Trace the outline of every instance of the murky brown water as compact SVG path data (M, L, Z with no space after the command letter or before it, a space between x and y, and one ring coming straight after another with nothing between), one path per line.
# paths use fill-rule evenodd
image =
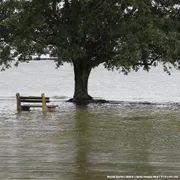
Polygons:
M175 179L169 176L178 176L180 180L180 107L176 104L168 104L168 102L180 102L180 71L176 71L170 76L163 73L160 67L154 69L148 73L141 71L137 73L132 73L128 76L124 76L115 72L107 72L102 66L94 69L90 77L89 86L89 91L92 96L104 98L109 100L130 101L146 101L162 103L165 105L114 105L110 104L98 105L90 105L84 108L76 106L70 103L62 102L67 99L73 96L73 72L72 67L66 64L59 69L55 71L55 63L48 61L36 62L22 64L17 68L12 68L4 72L0 72L0 180L36 180L40 179L53 180L105 180L114 176L120 177L131 176L135 179L160 179L160 176L169 177L165 179ZM50 96L53 103L59 105L57 111L53 113L42 114L40 109L34 110L30 112L24 112L18 115L16 112L16 107L15 94L18 92L22 95L39 95L44 92L48 96ZM149 178L137 178L137 176L149 176Z
M52 113L42 114L40 110L34 110L30 112L24 112L18 115L15 111L9 112L7 110L1 111L0 124L0 179L5 180L45 179L52 180L104 180L113 175L120 176L132 175L133 176L139 175L144 176L160 175L171 176L180 176L180 108L169 106L134 106L112 105L90 105L83 108L67 103L61 103L56 112Z

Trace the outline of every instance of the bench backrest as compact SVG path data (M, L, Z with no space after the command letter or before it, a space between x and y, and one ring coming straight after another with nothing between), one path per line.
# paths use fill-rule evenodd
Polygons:
M20 94L18 93L16 94L17 104L17 110L19 113L22 109L21 102L36 103L42 103L42 110L43 112L47 111L47 107L46 103L49 103L50 101L49 97L45 97L45 95L43 92L41 96L20 96Z
M42 97L34 96L20 96L19 99L20 97L20 102L36 103L42 103ZM50 101L49 97L45 97L46 104L47 103L51 102Z

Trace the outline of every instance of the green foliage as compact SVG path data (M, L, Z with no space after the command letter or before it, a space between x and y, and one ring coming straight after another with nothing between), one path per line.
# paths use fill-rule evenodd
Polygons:
M78 61L91 67L95 67L102 63L109 69L116 69L125 73L135 70L136 71L142 67L146 70L150 70L150 66L156 66L158 62L164 64L164 70L168 72L169 63L176 68L180 68L180 16L178 3L180 6L179 0L156 0L152 1L146 0L138 1L140 0L98 0L33 0L29 1L25 0L8 0L0 2L0 65L8 67L13 57L17 59L16 65L20 61L27 61L32 54L43 54L42 47L50 47L51 56L58 56L57 65L61 65L64 62L74 63Z

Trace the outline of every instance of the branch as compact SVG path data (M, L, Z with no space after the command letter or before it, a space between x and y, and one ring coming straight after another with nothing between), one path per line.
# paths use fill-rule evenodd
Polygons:
M154 58L149 62L148 62L144 60L143 59L143 63L141 62L134 64L136 65L145 66L145 67L149 66L153 66L151 65L160 58L163 56L161 55L159 55Z
M69 0L65 0L65 8L68 8L69 6Z
M113 52L109 53L111 52L107 53L102 53L96 54L98 53L94 54L94 55L91 59L92 68L93 67L95 67L102 63L107 63L111 60L113 56L115 56L116 53Z

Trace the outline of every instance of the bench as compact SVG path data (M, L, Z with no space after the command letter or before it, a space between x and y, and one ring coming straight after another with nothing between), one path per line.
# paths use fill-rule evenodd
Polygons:
M20 96L20 94L18 93L16 94L17 104L17 112L26 111L30 111L30 108L42 108L42 111L45 112L50 111L48 112L55 111L55 108L59 106L56 105L50 105L48 104L47 106L47 103L50 103L50 99L49 97L45 97L45 95L43 92L41 96Z

